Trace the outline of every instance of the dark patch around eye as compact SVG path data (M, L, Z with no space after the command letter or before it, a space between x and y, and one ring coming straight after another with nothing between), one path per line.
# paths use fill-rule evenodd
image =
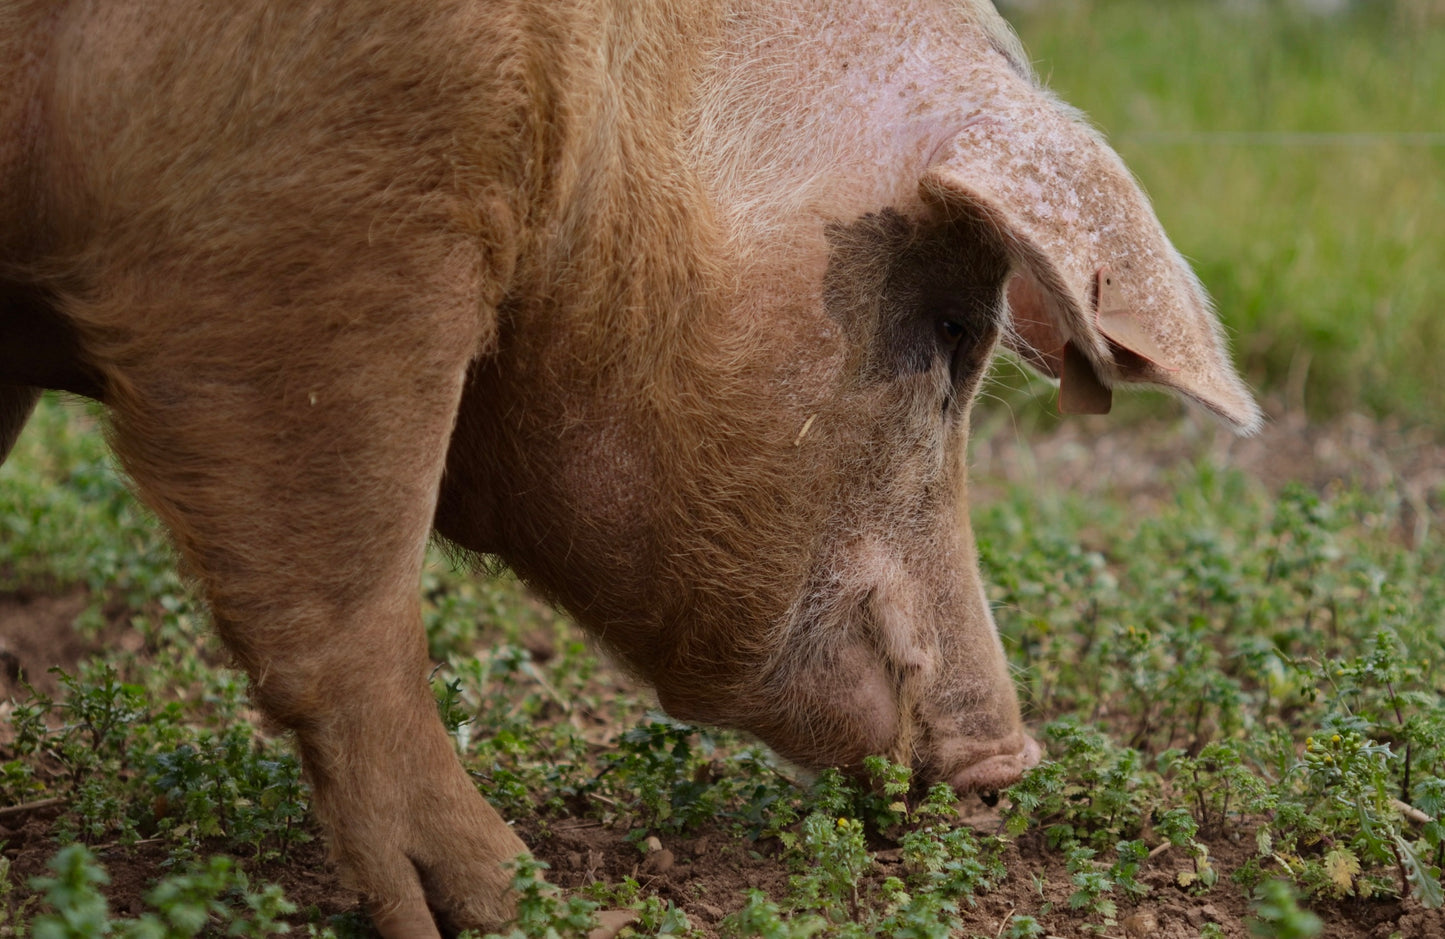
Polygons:
M999 328L1002 288L1009 271L1007 258L994 232L970 220L920 222L890 208L864 216L849 224L834 224L826 232L831 252L824 280L824 302L828 313L844 327L864 379L887 381L947 366L955 389L970 384L985 365Z

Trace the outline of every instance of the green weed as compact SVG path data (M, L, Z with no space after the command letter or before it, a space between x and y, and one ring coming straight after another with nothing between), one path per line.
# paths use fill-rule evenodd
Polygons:
M597 902L575 895L564 897L559 889L545 880L546 864L527 854L514 861L512 884L518 898L516 920L506 933L488 933L486 939L584 939L597 925L595 913L598 908Z
M100 939L109 935L123 939L189 939L202 933L238 937L263 937L291 931L282 918L296 909L273 884L252 891L248 878L225 856L216 856L161 880L146 896L148 911L136 918L113 918L101 887L109 882L109 876L84 846L73 845L58 852L49 864L54 876L34 878L31 886L42 894L48 911L36 917L30 925L31 939Z

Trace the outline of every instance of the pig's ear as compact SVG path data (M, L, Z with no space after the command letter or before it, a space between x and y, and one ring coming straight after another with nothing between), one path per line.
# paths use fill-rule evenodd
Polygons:
M1033 366L1060 381L1060 409L1067 413L1102 413L1108 411L1113 386L1142 383L1171 389L1205 406L1242 434L1259 429L1261 412L1231 366L1220 326L1198 281L1165 236L1147 200L1118 157L1096 135L1032 88L1002 106L976 116L942 149L920 183L924 198L950 216L976 218L998 234L1012 260L1014 273L1006 289L1012 320L1004 342Z

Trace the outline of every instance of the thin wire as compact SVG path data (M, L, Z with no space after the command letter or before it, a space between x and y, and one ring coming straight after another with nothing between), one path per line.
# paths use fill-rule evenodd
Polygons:
M1225 131L1122 131L1109 134L1111 140L1170 145L1220 144L1234 146L1309 147L1352 147L1386 145L1416 147L1445 147L1445 132L1321 132Z

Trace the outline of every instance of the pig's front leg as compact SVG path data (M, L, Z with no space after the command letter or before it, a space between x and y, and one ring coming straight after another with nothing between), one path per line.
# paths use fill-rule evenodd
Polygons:
M475 789L453 751L428 686L429 665L419 608L418 581L455 408L469 358L479 346L476 303L433 297L427 303L374 277L357 288L313 297L305 309L256 309L241 318L207 314L206 300L241 310L268 294L266 283L200 293L199 310L130 309L134 321L175 324L125 358L102 346L95 351L111 377L116 449L142 496L170 527L192 571L199 576L227 645L252 678L255 699L268 716L296 734L315 807L346 880L363 892L378 927L388 939L428 939L444 929L493 928L510 918L513 910L505 864L526 847ZM183 283L202 284L205 271L187 271Z

